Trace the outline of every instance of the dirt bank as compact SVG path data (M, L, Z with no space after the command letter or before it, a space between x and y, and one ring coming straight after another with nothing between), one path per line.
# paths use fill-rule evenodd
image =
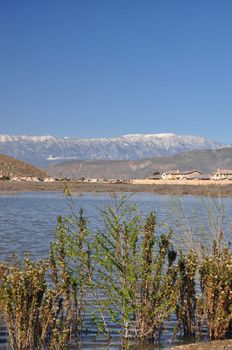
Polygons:
M228 184L226 183L208 183L204 182L204 185L185 182L184 184L175 182L163 183L158 182L154 183L142 183L138 182L125 184L117 183L118 184L102 183L86 183L71 181L66 183L62 182L54 182L50 183L42 182L27 182L5 181L0 181L0 193L2 194L18 192L37 191L43 191L47 192L52 191L63 191L66 185L67 185L71 193L94 192L96 193L101 192L145 192L157 194L172 195L198 195L211 196L232 197L232 182Z
M172 347L171 346L170 350L232 350L232 340L223 340L221 341L215 341L204 343L191 344L187 345L183 345Z

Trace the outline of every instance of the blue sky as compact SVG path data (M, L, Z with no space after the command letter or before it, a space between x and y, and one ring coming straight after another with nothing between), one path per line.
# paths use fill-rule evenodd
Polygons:
M232 142L232 0L64 0L1 0L0 8L0 133L37 135L50 134L57 136L88 137L114 136L131 133L150 133L173 132L179 134L193 134L202 135L223 142Z

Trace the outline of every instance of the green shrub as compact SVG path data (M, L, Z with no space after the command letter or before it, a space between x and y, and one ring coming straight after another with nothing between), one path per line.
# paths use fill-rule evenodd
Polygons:
M95 239L95 254L94 258L98 267L96 272L99 277L96 281L96 287L104 296L101 301L101 305L104 311L108 313L112 321L121 327L121 332L122 338L126 340L131 337L144 341L152 342L158 339L162 332L164 323L169 319L175 307L178 294L176 279L177 275L177 268L173 265L177 254L173 251L170 241L170 234L158 236L155 235L155 230L156 222L154 213L149 214L144 222L139 211L134 205L127 206L122 198L119 202L116 201L114 206L110 207L103 211L103 228L100 229Z

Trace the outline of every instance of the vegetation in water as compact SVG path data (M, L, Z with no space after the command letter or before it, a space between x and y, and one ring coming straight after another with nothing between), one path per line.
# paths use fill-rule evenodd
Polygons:
M31 261L29 257L25 257L23 263L21 264L15 260L13 263L2 263L0 266L0 275L1 281L0 296L1 300L0 307L9 334L8 339L11 349L23 350L44 349L45 347L53 349L61 349L64 342L65 334L65 330L61 321L61 316L63 312L63 307L62 296L60 288L56 290L48 285L47 276L49 265L48 261L42 260L38 262Z
M156 221L155 214L152 212L143 220L136 207L125 205L123 198L112 207L108 207L103 213L104 227L98 231L94 243L94 249L95 253L94 258L98 267L97 272L99 277L96 281L96 287L104 296L101 302L102 307L111 319L111 322L115 323L121 328L122 339L126 340L131 337L135 338L141 341L153 342L159 338L163 330L164 322L168 320L175 309L178 293L176 280L177 278L177 268L174 264L176 257L176 252L174 251L170 242L170 233L158 237L155 233Z
M197 256L195 251L191 250L185 255L181 251L178 260L178 265L179 295L176 307L177 324L175 328L175 332L180 331L184 337L194 337L196 334L196 302L197 302L195 281L196 277L197 269Z
M78 342L82 331L86 331L85 316L91 313L94 326L98 328L98 332L110 336L112 323L119 329L122 342L125 347L130 339L143 343L159 341L168 321L175 314L174 335L180 334L185 337L200 337L206 328L210 339L220 339L231 336L232 324L232 254L230 248L224 243L222 230L217 226L218 235L214 235L210 248L198 245L197 249L192 246L181 251L174 250L172 243L173 235L172 230L161 234L157 232L157 219L154 211L144 217L135 205L128 204L124 197L116 198L112 205L102 210L102 224L95 230L90 230L82 210L76 215L71 198L67 192L70 202L70 216L58 217L56 239L51 245L49 258L34 262L27 255L21 263L14 257L13 261L0 263L0 311L8 331L9 348L19 350L66 349L69 345Z
M226 335L231 336L232 327L232 255L228 248L229 247L221 247L219 243L215 241L210 255L205 255L199 265L199 270L201 286L201 294L198 299L198 306L199 320L202 325L206 325L210 339L223 339Z

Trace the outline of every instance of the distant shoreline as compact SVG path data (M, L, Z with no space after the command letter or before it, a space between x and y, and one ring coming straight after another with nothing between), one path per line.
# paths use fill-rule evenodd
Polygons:
M41 182L27 182L5 181L0 181L0 194L11 194L19 192L30 192L34 191L43 192L49 192L53 191L58 192L62 192L67 185L70 193L80 194L85 192L96 193L123 192L130 192L134 193L143 192L167 195L199 195L217 197L232 197L232 181L220 182L206 180L197 182L191 181L166 181L159 180L155 181L147 180L134 180L133 183L93 183L73 181L63 182L53 182L49 183Z

